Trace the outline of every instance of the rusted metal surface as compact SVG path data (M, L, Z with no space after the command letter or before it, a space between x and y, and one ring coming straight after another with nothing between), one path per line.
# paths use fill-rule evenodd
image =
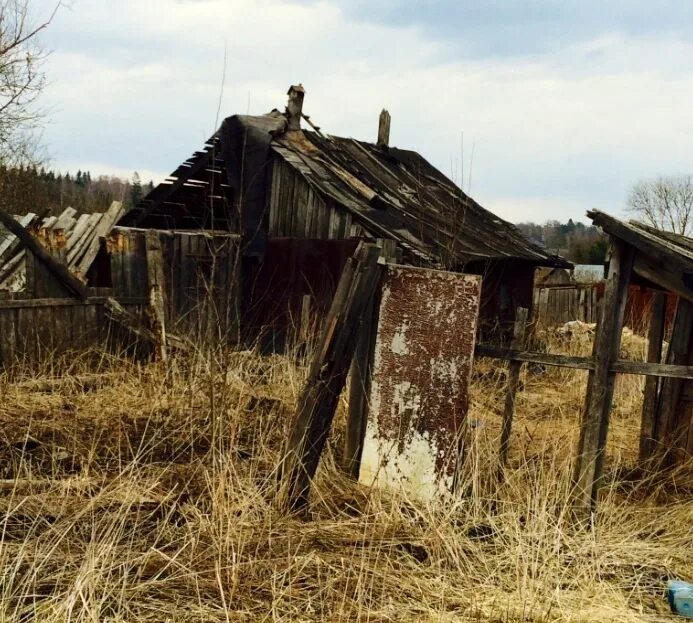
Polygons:
M410 494L423 498L430 498L452 488L460 450L461 435L468 408L468 389L472 363L480 297L481 279L477 276L399 266L388 266L384 279L374 354L369 414L359 481L369 485L402 487Z

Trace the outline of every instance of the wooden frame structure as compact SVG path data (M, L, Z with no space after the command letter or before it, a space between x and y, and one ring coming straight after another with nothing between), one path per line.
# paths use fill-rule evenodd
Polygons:
M477 345L476 354L507 360L513 363L505 410L501 460L503 464L508 441L514 398L514 379L519 361L590 370L574 467L574 509L577 517L587 520L596 506L602 477L615 377L619 373L647 375L642 414L639 459L658 468L686 460L693 455L693 269L693 239L660 231L634 221L626 223L599 211L589 211L588 216L610 237L611 255L600 317L597 325L592 357L576 357L522 351L514 340L512 350L481 344ZM631 283L659 290L652 305L647 362L625 361L618 358L628 289ZM679 299L666 361L661 361L663 351L665 304L664 289L673 292Z

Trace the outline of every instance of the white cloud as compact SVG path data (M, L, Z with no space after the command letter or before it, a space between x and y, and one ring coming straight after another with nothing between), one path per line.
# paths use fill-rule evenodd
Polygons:
M134 0L74 0L70 11L61 11L46 36L54 52L47 65L50 82L45 101L54 111L45 135L58 167L70 163L100 163L108 171L171 171L214 131L225 46L227 50L227 77L221 109L222 116L239 112L261 113L284 104L287 85L300 81L307 87L305 109L326 132L374 140L378 113L384 105L393 114L392 143L419 151L446 173L460 170L460 132L465 134L465 175L468 179L471 144L475 141L472 194L483 204L512 220L584 217L584 211L596 205L611 211L620 210L629 184L643 176L693 170L693 158L688 144L693 122L689 107L693 92L691 44L674 38L628 37L617 33L567 46L544 56L483 59L450 59L446 41L434 41L417 28L358 24L347 20L339 8L327 2L299 5L277 0L150 0L141 3Z

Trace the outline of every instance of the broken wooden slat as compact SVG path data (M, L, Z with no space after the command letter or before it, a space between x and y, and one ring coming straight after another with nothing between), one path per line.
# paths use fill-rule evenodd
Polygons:
M68 262L71 268L76 271L79 269L80 262L94 240L96 228L103 218L103 213L95 213L90 216L83 233L79 239L74 242L70 255L68 257Z
M281 471L281 479L284 485L287 504L290 509L297 510L307 505L311 480L315 473L333 418L339 396L344 386L349 366L355 350L359 325L364 312L373 295L381 273L377 260L380 251L376 245L361 243L352 258L347 261L328 315L319 345L311 364L307 380L299 400Z
M105 309L108 317L128 330L138 337L155 345L157 344L159 337L141 322L139 318L124 308L116 299L110 297L105 300ZM179 350L185 351L190 350L190 346L185 339L167 333L167 341L168 345Z
M509 363L508 367L507 386L500 443L499 457L501 467L504 467L507 463L515 404L515 399L519 382L520 371L522 362L515 360ZM514 350L519 350L523 347L528 314L528 309L521 307L517 309L511 345Z
M654 446L655 432L655 421L659 382L658 377L648 377L645 382L641 421L639 451L639 460L644 461L651 457ZM666 309L667 295L663 292L654 292L650 314L650 324L648 338L648 344L647 361L651 363L661 363L666 316Z
M107 235L115 224L121 217L124 212L122 202L114 201L95 227L94 234L88 246L79 261L77 268L79 274L85 275L93 262L99 250L101 239Z
M10 233L0 244L0 267L4 267L7 262L17 253L17 248L20 246L19 241L16 236ZM27 228L38 218L36 214L30 213L17 219L16 219L22 227Z
M58 262L45 250L29 232L10 216L0 209L0 221L9 231L15 235L23 245L51 271L58 281L62 283L69 291L82 299L86 299L88 294L86 286L73 275L65 265Z

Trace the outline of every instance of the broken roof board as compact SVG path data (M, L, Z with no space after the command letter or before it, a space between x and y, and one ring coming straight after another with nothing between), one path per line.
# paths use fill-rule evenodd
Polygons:
M546 266L571 266L565 260L549 253L528 240L511 224L495 216L465 194L461 189L416 152L379 146L355 139L326 136L319 132L303 131L286 131L286 117L276 110L266 115L258 116L237 115L227 118L220 129L193 158L174 172L166 182L152 191L141 204L120 222L124 225L146 224L147 215L166 211L166 202L173 203L178 192L187 184L199 185L205 167L193 164L205 159L202 154L217 150L216 158L225 164L229 184L236 189L242 188L243 232L253 234L248 241L254 247L261 246L264 235L259 225L267 205L264 194L269 192L266 173L271 163L270 152L284 161L309 183L313 189L331 203L347 211L370 235L394 239L404 248L427 263L457 265L476 260L499 259L519 259Z
M598 210L592 210L587 213L595 225L601 227L604 232L636 248L636 255L633 267L634 272L651 282L671 291L688 300L693 301L693 239L681 235L662 231L636 221L625 222Z

